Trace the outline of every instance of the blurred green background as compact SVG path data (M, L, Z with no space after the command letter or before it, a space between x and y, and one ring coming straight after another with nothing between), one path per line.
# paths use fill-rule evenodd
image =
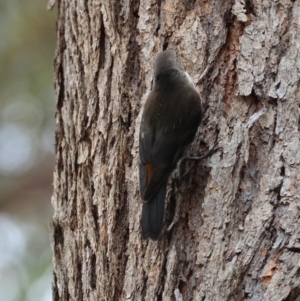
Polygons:
M0 131L0 301L48 301L52 300L51 293L52 269L50 242L48 226L52 215L51 200L52 188L52 177L54 165L54 117L55 99L53 83L54 79L53 64L55 48L55 32L56 10L46 11L47 2L32 0L0 0Z

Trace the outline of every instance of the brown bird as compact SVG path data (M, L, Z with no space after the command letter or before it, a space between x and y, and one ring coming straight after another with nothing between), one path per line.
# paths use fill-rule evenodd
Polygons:
M139 179L141 196L144 202L143 205L141 222L143 238L150 238L156 240L159 238L163 225L165 200L167 184L169 176L176 166L177 162L183 155L186 148L193 140L202 119L202 111L200 98L189 76L183 69L180 62L173 51L167 50L158 54L154 63L154 85L145 105L142 117L139 140Z

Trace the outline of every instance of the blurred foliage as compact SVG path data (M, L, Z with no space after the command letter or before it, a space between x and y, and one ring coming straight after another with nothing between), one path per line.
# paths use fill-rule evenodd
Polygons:
M53 84L53 63L55 48L55 33L56 11L46 11L47 1L23 0L0 0L0 142L0 290L0 300L11 301L51 300L51 280L52 276L51 255L48 225L52 215L50 200L52 192L52 176L54 164L54 116L55 98Z
M23 146L30 154L25 153L27 164L23 163L25 167L30 168L28 161L42 157L46 151L52 151L52 146L54 127L53 117L54 113L53 64L55 37L55 13L46 10L46 2L30 0L11 0L0 3L0 74L0 98L1 108L0 125L2 129L0 135L2 139L3 126L8 133L25 136L30 141L29 145L25 145L25 139L12 144ZM18 169L23 172L22 165L11 169L1 162L4 155L0 153L0 171L16 173ZM14 149L15 154L20 150ZM5 143L1 139L1 146Z

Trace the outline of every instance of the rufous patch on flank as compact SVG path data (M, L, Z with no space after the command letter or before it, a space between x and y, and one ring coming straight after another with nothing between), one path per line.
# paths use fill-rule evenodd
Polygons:
M147 184L148 185L152 177L153 171L153 165L149 164L147 164L147 182L146 180Z

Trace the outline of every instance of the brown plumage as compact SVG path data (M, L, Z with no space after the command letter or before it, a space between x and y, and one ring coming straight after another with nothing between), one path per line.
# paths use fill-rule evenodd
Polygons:
M139 146L139 176L141 196L144 202L143 204L141 224L142 226L142 234L144 238L158 239L162 229L163 225L164 210L167 184L169 176L182 156L186 148L193 140L202 119L202 114L200 98L189 77L183 70L179 61L173 51L164 51L159 54L156 59L154 65L154 85L153 89L149 95L144 108L140 129Z

